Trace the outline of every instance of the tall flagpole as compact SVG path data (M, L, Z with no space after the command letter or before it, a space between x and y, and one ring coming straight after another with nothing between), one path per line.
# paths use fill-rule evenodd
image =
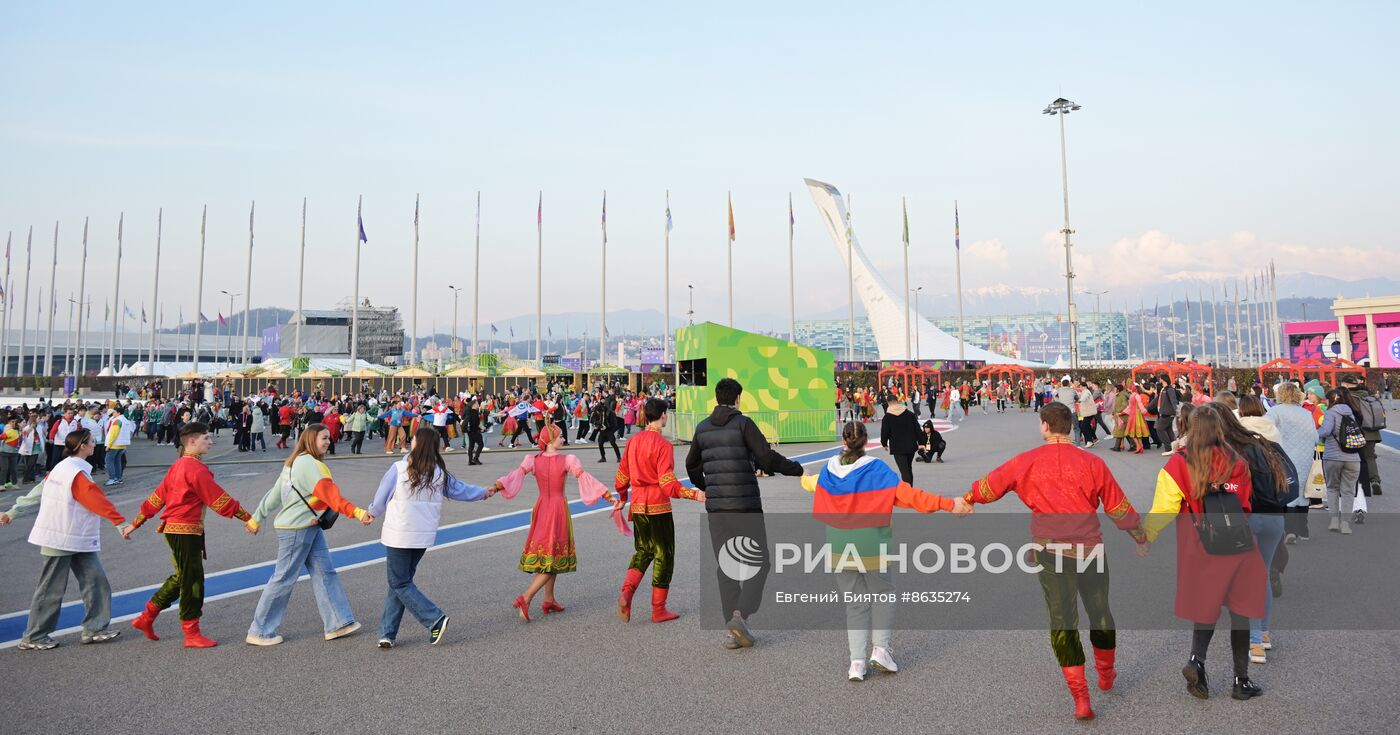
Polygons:
M30 275L32 267L32 224L27 237L25 285L24 290L24 301L22 309L22 325L19 340L18 358L16 372L17 376L24 376L25 341L27 334L27 315L28 317Z
M600 308L599 351L598 364L603 365L606 357L606 310L607 256L606 205L606 190L603 191L603 199L601 225L602 259L600 273L601 286L600 291ZM537 219L542 231L542 192Z
M159 272L163 223L163 208L159 208L158 215L156 251L154 270L154 280L152 310L153 314L158 311L159 297ZM153 375L157 352L157 330L153 328L151 336L149 364Z
M415 194L414 234L413 270L412 281L412 332L409 340L411 363L417 364L417 360L418 312L419 231L419 195Z
M64 368L62 372L68 375L75 375L74 366L74 340L73 321L75 301L73 297L74 295L71 290L69 300L70 308L67 326L67 336L64 354Z
M1208 352L1205 335L1206 331L1205 326L1205 305L1202 286L1198 285L1198 303L1200 306L1198 323L1199 323L1201 334L1201 351L1200 356L1197 361L1203 361L1208 359Z
M197 308L192 343L192 351L193 371L198 374L200 363L200 338L201 324L203 320L202 305L203 283L206 237L207 211L207 203L202 208L200 239L200 251L197 286Z
M297 317L298 324L294 340L294 359L298 361L302 354L302 334L306 325L303 311L304 275L306 239L306 226L307 198L303 197L303 203L300 245L300 259L298 281Z
M1218 304L1215 282L1212 282L1211 319L1211 330L1212 334L1211 347L1210 351L1213 356L1214 364L1220 365L1219 341Z
M1192 328L1191 307L1189 299L1189 285L1185 289L1185 303L1186 319L1185 342L1188 356L1192 350L1191 346L1192 342Z
M120 292L120 281L124 219L124 212L119 217L119 223L117 237L118 250L116 264L115 285L113 299L113 308L121 309ZM111 374L115 376L119 368L118 363L117 328L119 319L113 319L112 326L112 339L110 361Z
M796 338L795 331L795 252L794 248L795 218L793 211L792 196L789 192L789 289L790 323L789 341L795 342Z
M846 228L848 279L848 343L847 360L853 362L855 358L854 302L853 251L853 237L851 203L851 196L848 192L846 196Z
M904 293L903 297L904 301L905 353L905 360L910 360L913 355L912 346L910 290L909 275L909 252L910 246L909 239L907 209L907 201L903 196L901 200L903 221L903 239Z
M1175 300L1173 294L1171 298L1170 313L1170 320L1172 332L1171 339L1171 345L1173 349L1173 354L1170 360L1175 361L1178 354L1180 355L1177 336L1177 322L1175 312Z
M958 316L959 360L965 359L964 349L965 343L963 301L961 283L960 248L960 226L957 203L955 199L955 253L956 287L958 294ZM1071 313L1071 353L1075 360L1073 367L1077 369L1077 352L1073 340L1074 336L1073 321L1074 317ZM1072 293L1070 297L1072 306L1073 300Z
M542 189L538 195L538 211L540 215L537 221L537 319L534 331L535 351L535 356L537 363L537 369L543 370L541 342L543 336L542 307L542 279L543 259L542 236ZM604 287L606 283L606 278L604 274Z
M354 281L352 303L352 317L350 350L352 370L357 369L358 341L358 325L360 260L361 244L366 241L362 218L362 194L357 201L357 226L355 252Z
M669 235L671 230L671 216L669 204L669 189L665 193L666 205L666 223L664 237L664 289L663 298L664 302L663 325L663 360L669 360L671 356L670 303Z
M1240 284L1238 279L1235 279L1233 292L1234 298L1234 306L1233 304L1234 318L1235 345L1236 365L1244 361L1244 349L1240 310Z
M31 357L30 374L38 376L40 367L39 362L40 355L38 342L36 337L35 351ZM37 296L36 307L36 332L41 323L42 313L42 304L44 292L41 285Z
M1140 356L1143 362L1147 361L1147 341L1145 315L1145 300L1140 297L1140 308L1139 312L1140 322L1140 341L1141 351Z
M45 350L44 375L49 376L53 374L52 366L53 346L53 326L56 302L54 291L56 283L56 270L58 258L58 244L59 224L56 220L54 230L53 255L51 269L51 277L49 289L51 299L51 307L47 312L47 332Z
M255 202L250 205L249 232L249 240L245 287L245 309L243 317L243 343L240 349L240 364L244 365L248 364L248 342L250 331L251 274L254 240L254 224Z
M1277 276L1274 262L1271 258L1269 267L1270 277L1271 304L1273 324L1272 332L1275 346L1275 357L1283 357L1283 349L1280 319L1278 309Z
M727 261L728 303L728 326L734 328L733 295L733 260L732 255L735 236L735 229L732 202L732 192L727 192L728 216Z
M3 319L0 323L4 336L0 341L0 377L8 377L9 338L8 333L11 322L11 314L12 310L9 305L12 301L10 278L11 265L10 252L12 240L12 231L7 236L5 255L6 264L4 280L0 282L0 286L4 291L0 295L0 308L3 308Z
M472 325L472 339L471 354L476 357L479 347L479 306L480 284L480 230L481 192L477 191L477 202L475 232L475 254Z

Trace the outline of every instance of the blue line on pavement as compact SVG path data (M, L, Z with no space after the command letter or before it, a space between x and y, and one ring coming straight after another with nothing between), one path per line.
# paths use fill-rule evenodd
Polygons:
M528 528L531 509L514 512L442 527L438 532L434 547L465 542L487 536ZM204 588L206 600L257 591L266 585L275 569L275 560L237 569L213 573L206 576ZM332 562L337 569L381 562L385 557L385 547L377 540L331 549ZM115 621L135 616L143 610L155 587L149 586L115 593L112 597L112 616ZM0 616L0 648L12 645L21 639L28 623L28 610ZM79 599L64 604L61 608L56 633L71 631L81 625L84 609ZM825 460L839 453L841 448L831 448L793 457L797 461L806 464ZM570 515L577 515L602 509L585 506L582 501L569 502ZM688 487L693 487L688 480L682 483Z

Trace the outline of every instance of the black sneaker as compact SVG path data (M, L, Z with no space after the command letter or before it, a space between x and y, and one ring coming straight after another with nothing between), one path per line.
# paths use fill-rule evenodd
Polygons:
M430 644L433 645L440 643L447 629L449 621L448 616L444 615L434 623L430 630Z
M1242 677L1236 676L1232 688L1232 698L1239 700L1245 700L1263 695L1263 690L1252 682L1248 677Z
M394 641L390 639L386 638L382 638L378 640L377 646L381 649L391 649L394 645Z
M1192 656L1182 670L1183 675L1187 682L1186 687L1188 693L1199 699L1209 699L1209 691L1204 663Z

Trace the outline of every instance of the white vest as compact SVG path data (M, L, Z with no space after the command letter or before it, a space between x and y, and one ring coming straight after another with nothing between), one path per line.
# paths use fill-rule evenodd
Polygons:
M111 422L117 424L119 428L114 441L111 445L113 447L125 448L130 445L135 426L135 421L123 415L112 417Z
M421 488L414 494L410 485L407 471L408 459L404 458L394 464L398 477L396 486L386 508L382 527L381 542L385 547L402 548L429 548L434 544L439 525L444 497L443 491L446 478L439 472L429 487Z
M72 484L80 471L90 479L91 467L87 460L68 457L56 465L44 482L38 515L28 540L31 544L73 552L96 552L100 550L99 529L102 518L76 501L72 493Z

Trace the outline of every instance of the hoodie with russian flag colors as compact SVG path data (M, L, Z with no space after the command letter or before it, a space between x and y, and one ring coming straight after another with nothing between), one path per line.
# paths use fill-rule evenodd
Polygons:
M881 544L889 545L892 539L891 516L894 507L908 508L924 513L953 510L955 500L927 492L903 482L897 473L881 460L866 455L848 464L843 464L839 455L830 459L819 475L805 475L802 479L803 487L814 494L813 514L816 519L828 526L828 541L838 552L853 544L864 561L881 557Z

